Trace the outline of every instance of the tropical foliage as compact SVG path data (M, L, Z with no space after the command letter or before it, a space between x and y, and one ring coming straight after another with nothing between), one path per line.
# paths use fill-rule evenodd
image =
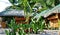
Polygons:
M14 19L10 21L12 22L9 24L9 26L12 30L12 32L8 31L10 32L6 31L7 35L16 35L16 33L17 31L19 35L25 35L26 34L25 30L28 29L28 33L27 34L31 33L30 30L30 28L32 28L32 32L37 33L38 30L41 30L42 31L45 26L45 22L43 17L39 17L38 19L33 19L33 17L31 18L31 22L29 24L29 18L34 11L35 13L40 12L44 10L53 8L54 6L58 4L58 2L56 3L54 2L58 0L56 0L9 0L11 3L12 4L11 8L15 9L19 9L20 11L20 9L24 10L26 16L25 16L27 24L22 24L24 23L18 24L16 23Z
M14 8L18 8L16 7L24 9L25 7L28 8L32 8L36 5L37 8L38 6L35 4L40 3L41 7L44 9L52 7L56 6L55 5L55 0L36 0L38 1L34 0L9 0L12 4Z
M36 0L38 1L34 0L9 0L11 3L12 4L11 8L18 9L24 9L25 12L34 12L32 11L36 12L40 12L47 9L51 9L52 8L60 3L60 0ZM34 10L33 11L33 9L34 9Z
M12 7L10 8L19 9L23 9L25 13L27 20L26 18L26 22L27 22L29 18L33 11L36 12L40 12L44 10L49 9L55 6L55 0L36 0L38 1L34 0L8 0L12 3Z
M16 35L16 31L19 35L26 35L26 34L30 34L30 33L37 33L39 29L40 31L43 31L43 29L45 27L45 21L44 21L44 18L41 17L37 22L36 19L33 19L29 24L23 24L23 23L17 24L14 19L11 20L10 24L8 24L9 27L10 28L12 29L12 31L9 30L9 31L6 30L6 33L7 35ZM28 31L27 30L28 30ZM27 31L27 32L26 31Z

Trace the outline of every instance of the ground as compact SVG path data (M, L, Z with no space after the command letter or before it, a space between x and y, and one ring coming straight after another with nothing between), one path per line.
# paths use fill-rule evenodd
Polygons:
M33 35L60 35L59 32L60 34L60 30L43 30L46 31L42 33L41 31L41 34L30 34ZM0 35L6 35L5 32L5 30L10 30L6 28L5 29L1 28L0 28Z

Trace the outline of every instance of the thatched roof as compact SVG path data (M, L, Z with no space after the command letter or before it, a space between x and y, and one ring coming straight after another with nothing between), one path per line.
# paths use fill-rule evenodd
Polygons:
M36 15L34 18L37 18L43 16L45 18L54 13L60 13L60 4L51 9L46 10Z

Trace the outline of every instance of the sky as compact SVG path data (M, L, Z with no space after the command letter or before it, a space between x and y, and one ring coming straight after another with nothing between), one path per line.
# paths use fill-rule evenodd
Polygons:
M0 0L0 11L1 13L4 9L5 11L5 8L12 5L8 0Z

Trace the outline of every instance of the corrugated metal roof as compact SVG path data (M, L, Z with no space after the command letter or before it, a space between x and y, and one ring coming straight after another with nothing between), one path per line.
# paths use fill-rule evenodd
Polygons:
M34 18L37 18L43 16L45 18L52 14L53 13L60 13L60 4L54 7L55 8L45 10L35 16Z
M47 17L53 13L60 13L59 9L60 11L60 4L56 6L55 7L48 11L47 10L44 16L45 17Z
M48 9L49 10L45 10L35 16L34 18L38 18L45 15L46 12L50 10Z
M0 11L0 16L26 16L24 14L24 10L20 10L12 9L6 9L5 11L1 12Z
M9 7L7 7L4 11L0 12L0 16L27 16L24 14L24 10L21 10L13 9ZM35 14L33 13L32 12L30 16L33 16Z

